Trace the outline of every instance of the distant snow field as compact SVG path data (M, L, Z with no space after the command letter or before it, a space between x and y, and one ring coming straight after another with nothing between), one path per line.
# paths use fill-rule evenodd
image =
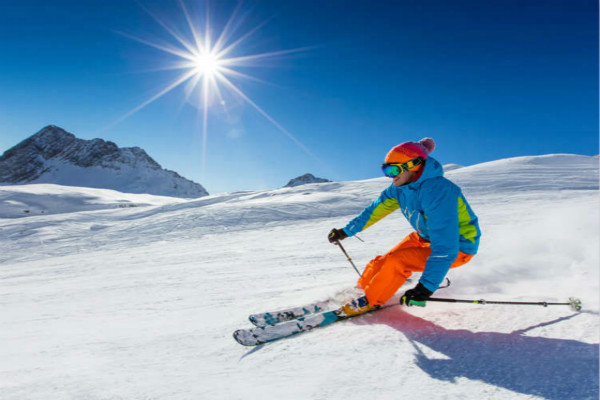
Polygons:
M583 312L575 313L567 307L513 306L429 303L425 308L394 307L256 348L243 348L230 336L235 329L249 326L248 314L329 299L341 301L355 293L356 274L339 249L325 240L330 228L343 226L391 183L386 177L356 182L329 182L275 190L214 195L192 200L45 184L0 187L0 399L385 399L598 399L600 310L598 158L572 155L552 155L509 159L449 170L445 176L460 185L479 218L483 234L479 253L469 264L449 272L452 285L433 296L471 299L563 302L573 295L583 300ZM401 213L395 213L360 234L365 243L350 237L343 243L360 270L375 255L384 253L411 231Z

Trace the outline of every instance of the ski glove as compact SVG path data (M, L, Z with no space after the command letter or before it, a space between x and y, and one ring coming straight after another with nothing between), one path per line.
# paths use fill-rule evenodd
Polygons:
M338 241L342 240L348 237L348 236L343 229L337 229L333 228L330 232L328 236L328 239L330 243L334 243Z
M414 288L407 291L403 295L400 300L401 305L411 306L415 305L418 306L425 307L425 302L433 293L422 285L423 284L419 283Z

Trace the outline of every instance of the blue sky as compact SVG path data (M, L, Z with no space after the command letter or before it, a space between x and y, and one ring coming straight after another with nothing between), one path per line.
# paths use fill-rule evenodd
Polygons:
M179 58L145 43L181 47L165 27L194 43L182 8L177 1L3 0L0 16L0 154L48 124L57 125L85 140L100 137L124 147L141 146L160 164L204 185L210 193L282 187L292 178L307 172L333 180L361 180L380 176L380 163L389 149L398 143L430 136L438 143L433 155L442 162L469 165L507 157L556 153L598 154L598 2L589 0L542 1L480 0L435 1L277 0L198 2L183 2L195 26L203 26L208 7L212 35L215 39L237 9L230 44L250 33L229 55L236 57L300 49L304 50L256 60L251 66L236 66L235 70L256 79L229 79L253 104L222 86L224 101L213 101L207 108L205 129L203 102L186 98L186 84L179 86L132 114L128 114L171 84L182 71L160 70Z

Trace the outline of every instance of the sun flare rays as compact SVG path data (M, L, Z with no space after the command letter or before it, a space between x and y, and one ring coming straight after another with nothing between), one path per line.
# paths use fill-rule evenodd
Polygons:
M185 22L176 26L169 24L140 3L141 8L168 34L169 44L160 43L123 33L123 36L158 50L174 60L169 65L159 69L177 71L171 82L116 120L119 122L137 112L163 96L181 86L185 87L185 101L194 100L198 105L202 120L202 171L205 169L208 128L209 109L216 104L226 106L225 96L232 96L249 105L306 153L312 157L318 159L312 152L245 93L237 82L243 80L262 81L236 69L242 67L260 67L265 61L290 54L308 51L310 47L260 53L244 54L244 46L267 22L262 23L241 34L237 32L243 20L240 16L242 4L238 5L220 31L218 35L212 35L216 27L210 25L208 5L203 18L196 12L191 12L183 1L179 0L178 4ZM181 33L181 26L187 28L187 34Z

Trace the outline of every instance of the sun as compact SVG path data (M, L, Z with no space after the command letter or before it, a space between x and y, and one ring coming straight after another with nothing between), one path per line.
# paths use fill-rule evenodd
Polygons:
M206 147L208 131L208 118L210 106L217 104L222 106L228 103L223 96L234 96L252 107L307 154L321 162L308 148L249 97L234 81L241 80L259 80L240 71L238 67L261 67L265 61L293 53L304 52L314 47L309 47L244 55L243 44L264 26L266 22L253 27L248 31L239 35L237 31L245 18L248 10L243 10L241 1L218 35L212 35L217 29L209 23L208 2L204 21L193 18L184 1L180 0L179 5L186 20L176 26L168 24L140 3L137 3L170 35L171 43L163 41L159 43L139 38L125 33L120 33L124 36L159 50L171 56L175 56L176 61L160 69L178 71L172 82L145 101L118 119L115 124L123 120L180 86L185 85L186 100L193 96L202 113L202 159L204 164L206 157ZM182 28L187 27L188 35L183 34Z
M221 60L217 55L210 52L206 52L197 55L193 62L193 67L196 73L200 77L204 76L209 77L214 77L221 68Z

